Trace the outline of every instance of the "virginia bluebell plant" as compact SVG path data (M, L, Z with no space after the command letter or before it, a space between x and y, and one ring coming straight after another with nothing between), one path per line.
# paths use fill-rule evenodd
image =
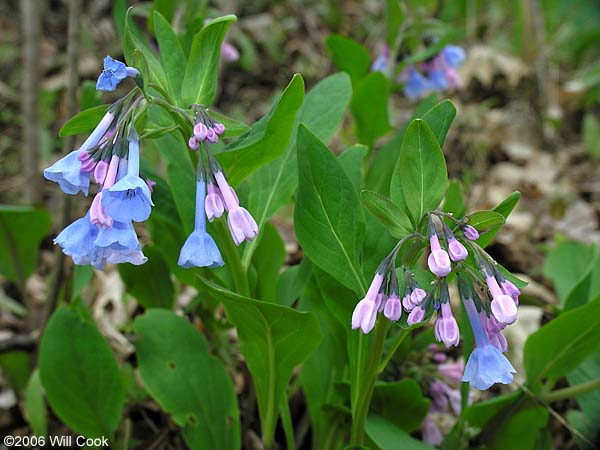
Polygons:
M465 62L466 54L463 48L453 45L446 45L436 56L416 64L411 63L401 71L395 80L403 85L403 91L406 97L413 99L421 98L434 91L441 92L446 90L459 88L461 84L457 69ZM371 71L379 71L384 73L393 72L395 61L390 61L391 55L388 45L384 45L379 52L371 67Z
M468 316L477 346L468 359L462 379L478 389L484 390L496 383L508 384L512 381L514 369L503 353L507 351L507 342L501 330L516 321L519 289L498 270L494 261L475 241L480 234L464 220L458 220L437 211L429 213L428 234L430 253L427 260L428 269L436 278L428 292L417 283L413 272L407 267L400 267L404 281L404 288L401 293L403 309L408 313L407 326L423 323L435 313L434 335L436 339L447 347L458 346L460 342L460 333L457 321L453 314L448 286L448 276L456 274L459 294ZM425 240L424 236L414 233L403 238L382 262L376 272L366 296L357 304L352 317L352 327L368 334L374 327L378 313L382 311L387 319L397 323L402 313L399 297L396 257L407 240ZM473 270L466 262L469 252L474 256L477 271ZM454 231L440 218L450 217L456 225Z
M94 130L81 146L45 170L44 175L47 179L58 183L63 192L73 195L82 192L88 196L91 178L99 187L87 214L64 229L53 241L62 247L64 253L72 257L75 264L93 266L100 270L108 263L114 264L127 262L138 266L146 262L132 222L144 222L150 216L153 204L152 191L155 182L140 177L140 138L134 126L136 115L146 101L139 88L143 81L140 71L108 56L104 59L104 68L97 81L97 90L114 91L125 78L130 77L136 80L137 86L111 106ZM188 142L190 150L200 150L196 179L196 197L195 228L182 247L178 263L181 267L218 267L224 264L218 248L206 229L206 217L211 221L227 212L227 219L232 238L236 245L254 239L258 233L257 224L247 210L241 206L234 190L228 183L222 169L208 148L210 144L216 144L225 131L225 126L211 118L206 109L198 105L192 105L194 116L184 111L194 130Z

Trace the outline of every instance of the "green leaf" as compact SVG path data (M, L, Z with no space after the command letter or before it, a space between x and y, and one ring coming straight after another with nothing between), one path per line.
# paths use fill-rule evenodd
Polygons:
M35 435L39 437L47 435L47 415L43 389L38 368L31 375L25 394L25 408L27 421L31 427Z
M135 341L136 353L141 376L148 392L164 411L171 415L174 422L183 428L183 437L191 449L239 449L241 445L239 413L233 384L228 374L220 361L210 354L207 341L201 333L185 319L170 311L158 310L149 310L144 315L137 318L134 325L137 336Z
M338 160L319 139L301 124L298 130L298 150L299 186L294 223L297 238L306 256L317 266L329 273L341 283L360 294L364 293L365 285L358 264L359 249L364 235L364 219L356 191Z
M405 19L404 14L400 6L400 0L385 0L384 7L384 15L386 22L386 41L389 47L394 47L396 42L397 37L401 25Z
M543 267L543 274L552 281L556 292L561 302L565 302L566 298L578 284L588 277L593 264L598 257L598 253L595 248L576 241L565 241L556 246L553 250L549 252Z
M456 115L456 108L450 100L444 100L436 105L424 114L422 118L430 128L440 147L443 146L447 133Z
M153 25L160 52L159 55L162 66L165 72L168 85L168 92L177 105L181 95L181 87L183 82L184 72L183 68L186 66L186 58L176 35L170 25L158 11L154 11L153 18Z
M444 195L447 184L447 172L444 156L435 137L424 120L415 118L410 124L405 133L397 164L392 178L390 191L392 201L402 208L402 201L418 225L423 214L438 207Z
M489 423L493 424L497 422L499 416L502 412L507 411L510 406L513 405L522 394L520 392L516 391L469 405L464 412L464 416L470 426L480 429Z
M597 442L597 439L600 435L600 390L597 390L576 396L575 398L585 418L585 430L581 430L578 426L576 429L583 432L586 437L592 442ZM600 349L591 355L585 360L572 372L567 375L568 382L572 386L574 386L600 378Z
M510 214L518 202L521 195L519 191L515 191L493 209L493 211L499 213L507 220ZM502 226L498 225L493 227L480 237L476 242L484 249L493 239Z
M61 128L58 136L63 137L91 132L98 124L107 111L110 106L109 104L98 105L80 112L67 121Z
M183 82L182 90L183 104L187 105L192 104L209 105L213 103L217 90L218 73L221 45L231 24L237 20L236 15L227 15L213 20L206 24L196 35L193 40Z
M225 138L233 138L238 137L250 131L250 127L244 123L226 116L213 110L210 110L209 113L212 118L216 121L222 123L225 127L225 132L222 137Z
M298 264L290 267L282 273L280 274L277 282L276 293L277 303L281 305L290 306L301 296L307 282L312 272L312 266L309 260L305 258Z
M351 39L338 35L332 35L327 38L325 42L328 49L331 54L334 63L340 70L349 74L354 85L368 74L371 63L371 58L368 50L363 46Z
M216 157L226 170L228 179L233 186L237 186L253 171L280 156L285 150L290 140L296 114L304 99L304 83L302 77L296 74L272 107L269 113L253 125L249 132L227 146L223 152Z
M270 441L273 437L276 419L281 403L286 398L285 391L295 367L305 361L318 346L322 338L317 319L313 313L302 312L286 307L241 296L225 289L205 279L200 279L211 293L222 300L229 320L237 329L241 353L243 354L255 386L264 441Z
M403 211L388 198L378 193L372 191L364 190L361 193L362 201L365 206L386 228L393 237L400 239L411 232L413 228L410 220Z
M543 406L537 406L519 411L507 417L500 427L495 427L494 433L489 446L490 450L504 450L508 448L518 450L527 450L536 449L535 445L541 429L545 427L548 420L548 412Z
M135 49L141 51L147 63L149 69L153 77L153 81L157 82L163 89L168 90L168 85L166 76L160 61L148 41L142 34L138 28L133 18L133 6L127 10L125 29L125 38L123 44L123 49L126 61L129 65L134 66L135 62L134 53ZM151 80L145 80L146 83Z
M414 379L407 378L396 382L380 382L376 383L371 404L371 411L381 416L389 421L396 426L409 433L419 429L424 418L428 411L431 402L424 396L418 383ZM402 405L401 409L397 405Z
M300 373L300 381L307 404L312 426L312 442L315 449L331 449L335 441L335 435L344 434L346 418L339 412L327 407L344 405L347 399L334 385L343 379L347 364L346 338L347 332L344 326L334 317L325 304L316 284L313 279L308 285L300 303L302 309L313 311L318 318L324 337L316 351L312 353L302 367Z
M120 275L127 287L128 292L145 308L160 308L171 309L173 304L175 290L170 277L170 270L160 251L154 247L144 247L144 253L149 258L145 264L138 266L127 264L121 264L118 266Z
M368 435L381 450L396 450L401 448L403 450L432 450L432 448L424 443L411 437L408 433L399 428L389 421L378 415L374 414L370 414L367 418L365 430Z
M583 131L582 129L584 147L588 155L593 161L597 161L600 157L600 123L593 113L588 113L584 116L583 125Z
M574 287L569 292L564 302L564 310L568 310L587 303L600 295L600 255L596 252L595 258L593 260L590 264L590 269Z
M357 193L361 191L360 190L362 179L362 163L369 150L365 145L357 144L350 147L344 151L338 156L338 160L344 169L349 178L353 184Z
M351 109L356 121L357 134L360 142L368 147L372 147L376 140L391 130L388 112L389 82L381 72L373 72L368 75L355 87L351 104Z
M527 374L527 381L529 386L536 387L543 378L556 379L574 370L583 360L600 346L600 297L592 302L564 313L548 323L527 338L524 350L524 364Z
M445 212L453 214L453 216L457 218L461 218L464 216L466 208L464 202L464 197L462 187L459 180L454 179L450 179L448 185L444 201L443 210Z
M278 158L258 170L249 177L250 190L248 202L249 209L254 214L260 231L268 219L282 206L288 201L296 189L298 181L296 149L296 134L297 124L302 122L314 131L319 138L326 142L331 138L339 126L350 99L351 93L351 84L348 75L344 73L339 73L330 76L321 81L309 91L296 117L291 139L283 154ZM248 260L256 245L254 242L246 246L244 253L244 260Z
M50 216L46 210L20 206L0 205L0 272L6 279L18 282L21 289L25 287L26 279L36 270L40 242L48 233L50 229Z
M276 298L277 278L286 257L284 243L277 230L274 225L267 223L264 228L260 242L254 254L253 260L254 266L258 275L257 280L256 293L256 297L264 301L275 302Z
M504 216L499 213L489 210L491 211L479 211L469 215L469 224L475 228L480 231L484 231L494 226L500 225L504 224L505 220Z
M16 393L21 394L26 388L30 376L31 358L30 354L24 351L9 351L5 353L0 353L0 367L8 385L15 390Z
M40 346L39 363L40 376L49 404L60 420L76 432L91 438L104 436L111 438L119 423L125 400L124 384L115 357L106 341L94 325L81 319L77 312L66 308L60 308L52 316L46 327Z

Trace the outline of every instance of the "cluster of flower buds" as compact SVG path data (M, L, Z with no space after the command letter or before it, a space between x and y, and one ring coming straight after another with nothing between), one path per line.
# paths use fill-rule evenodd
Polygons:
M81 146L45 170L43 175L49 180L58 183L63 192L73 195L83 192L87 197L92 177L99 186L87 214L62 230L54 241L77 265L92 265L100 270L108 263L130 263L138 265L147 262L132 223L146 221L150 215L153 204L151 195L155 182L140 178L140 139L134 125L136 111L144 99L139 90L135 88L111 106L93 131ZM196 106L196 121L194 125L194 134L190 139L190 148L197 149L201 146L205 151L199 154L196 178L196 205L195 228L182 247L178 263L181 267L216 267L224 264L215 242L206 230L206 217L211 221L228 212L228 225L236 245L254 239L258 233L257 224L247 210L241 207L234 189L229 185L221 168L205 144L217 143L225 128L223 124L213 121L206 111ZM97 90L114 90L125 77L139 77L139 71L107 56L104 61L104 70L97 81Z
M220 136L224 134L225 130L225 126L221 123L213 121L206 111L202 108L196 107L196 120L193 130L193 134L188 140L188 145L191 150L198 150L201 143L214 144L218 142Z
M458 46L450 45L446 45L438 54L431 58L416 65L412 64L407 67L401 72L397 78L398 83L404 83L404 94L409 98L420 98L433 91L441 92L446 90L459 88L461 85L457 70L464 62L466 55L464 49ZM376 71L387 72L390 65L394 63L390 58L390 48L386 45L381 48L379 53L371 67L371 71Z
M456 228L454 232L440 219L441 233L437 230L434 218L444 213L430 213L428 229L430 250L427 262L430 272L437 277L428 293L417 284L411 271L403 267L405 286L401 304L408 313L407 325L411 326L423 322L435 313L434 333L437 341L444 343L447 348L460 345L460 331L452 310L447 278L454 271L457 275L460 296L464 304L474 333L477 346L468 361L463 378L479 389L486 389L496 382L507 383L511 381L514 370L502 353L507 351L507 342L501 330L516 321L519 289L498 270L494 261L475 241L479 236L477 230L463 221L455 220ZM404 240L421 236L417 233L404 237L379 267L365 297L357 305L352 316L352 329L360 328L363 333L371 332L375 324L377 312L382 311L389 320L398 321L402 312L395 301L398 295L395 258ZM467 246L474 255L471 262L474 269L469 266ZM388 312L388 302L392 302L390 307Z
M196 119L193 129L193 134L189 139L189 147L194 150L202 148L203 152L199 156L199 161L206 157L206 175L201 177L206 180L205 185L206 190L203 194L203 206L201 210L211 222L216 218L220 218L226 211L229 229L234 243L239 246L244 241L251 241L258 235L258 227L254 219L246 209L241 206L236 192L228 182L223 170L212 154L208 144L218 143L218 136L226 132L223 124L213 121L207 111L200 106L194 105L196 113ZM197 206L196 215L201 213ZM198 171L205 171L199 167Z

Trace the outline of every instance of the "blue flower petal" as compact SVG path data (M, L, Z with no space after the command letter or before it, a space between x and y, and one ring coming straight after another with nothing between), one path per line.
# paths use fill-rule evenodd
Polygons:
M185 268L198 267L207 267L212 268L219 267L224 265L221 255L212 237L204 231L200 230L195 230L186 240L181 250L178 265Z
M151 198L151 194L146 182L138 176L128 174L120 180L108 190L103 193L102 205L106 213L115 220L121 222L128 222L132 220L138 222L145 221L149 217L153 203Z
M112 227L101 227L101 228L95 241L95 246L101 248L109 248L116 250L138 250L141 248L135 231L131 222L122 222L114 221Z
M466 57L466 53L464 49L458 46L448 45L442 50L442 54L447 65L455 69L459 67L464 61Z
M471 354L467 362L463 376L462 381L468 382L474 387L480 390L485 390L497 383L507 384L511 383L513 379L513 375L516 371L502 352L492 345L488 344L477 348Z
M85 217L79 219L68 226L54 239L54 243L60 245L64 253L72 257L75 264L82 265L86 265L92 262L95 249L94 242L98 234L98 227L90 222L89 210Z
M445 74L442 70L434 70L429 73L428 80L430 84L434 89L438 91L444 91L447 87L447 82Z
M77 158L78 150L75 150L59 160L48 168L44 170L44 178L58 183L62 191L68 194L74 195L81 191L87 196L89 190L90 174L86 172L81 172L81 163Z
M114 77L119 81L127 77L127 66L123 62L116 60L109 56L106 56L104 60L104 71L111 72Z
M407 97L412 98L418 98L423 96L427 92L431 89L430 83L422 74L415 70L411 69L408 79L404 87L404 92Z

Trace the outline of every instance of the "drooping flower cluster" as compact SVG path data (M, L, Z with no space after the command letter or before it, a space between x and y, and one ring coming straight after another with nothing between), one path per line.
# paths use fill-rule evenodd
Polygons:
M457 226L453 232L441 219L438 232L434 219L439 213L430 213L428 228L430 251L427 261L430 272L436 277L428 293L416 283L414 275L408 268L403 267L404 287L401 304L408 314L406 322L408 326L423 322L435 313L434 333L437 341L444 343L447 348L460 345L460 333L457 321L453 314L447 278L453 271L457 275L459 292L475 336L476 346L466 365L463 379L478 389L486 389L495 383L511 383L514 369L502 353L507 351L507 342L501 330L516 321L519 289L498 270L494 261L475 241L479 236L477 230L463 221L454 220ZM365 297L357 304L352 317L352 329L360 328L363 333L369 333L375 325L377 313L383 311L388 320L397 321L402 313L402 309L391 306L389 315L387 305L391 300L393 306L398 293L395 262L396 256L405 241L413 238L424 239L420 234L414 233L405 237L384 260L379 267ZM471 261L467 260L470 252L474 255Z
M252 241L258 234L258 227L254 219L246 209L240 206L238 197L234 189L228 182L223 170L209 149L209 144L217 144L219 136L223 134L225 130L223 124L213 121L203 108L196 107L196 122L193 129L193 134L189 139L188 145L193 151L202 148L208 162L207 185L208 194L205 199L205 212L210 222L217 218L221 217L226 210L227 220L230 232L234 243L239 246L244 241Z
M87 196L90 189L90 181L94 180L99 186L88 212L59 233L54 242L79 265L91 265L101 270L108 263L128 263L139 265L147 262L132 223L147 220L154 205L151 196L155 182L140 178L140 138L134 126L137 112L144 99L138 86L112 105L93 131L81 146L45 170L44 175L47 179L58 183L63 192L73 195L83 192ZM194 230L182 246L178 264L183 267L218 267L224 264L218 248L206 229L206 218L212 221L227 211L229 228L236 245L254 239L258 233L257 225L248 212L240 206L234 190L228 183L220 167L205 144L217 143L219 138L225 131L224 125L212 120L205 110L195 106L196 118L193 135L188 142L191 150L204 149L199 155L196 177L196 214ZM112 91L126 77L141 77L139 71L107 56L104 61L104 69L97 81L97 90Z
M466 55L464 49L458 46L451 45L447 45L438 54L431 58L416 65L411 64L404 68L397 78L398 83L404 83L404 94L409 98L418 99L434 91L440 92L450 89L457 89L461 85L457 70L464 62ZM390 60L390 52L389 47L383 46L372 65L370 70L375 71L387 72L389 67L396 63Z

